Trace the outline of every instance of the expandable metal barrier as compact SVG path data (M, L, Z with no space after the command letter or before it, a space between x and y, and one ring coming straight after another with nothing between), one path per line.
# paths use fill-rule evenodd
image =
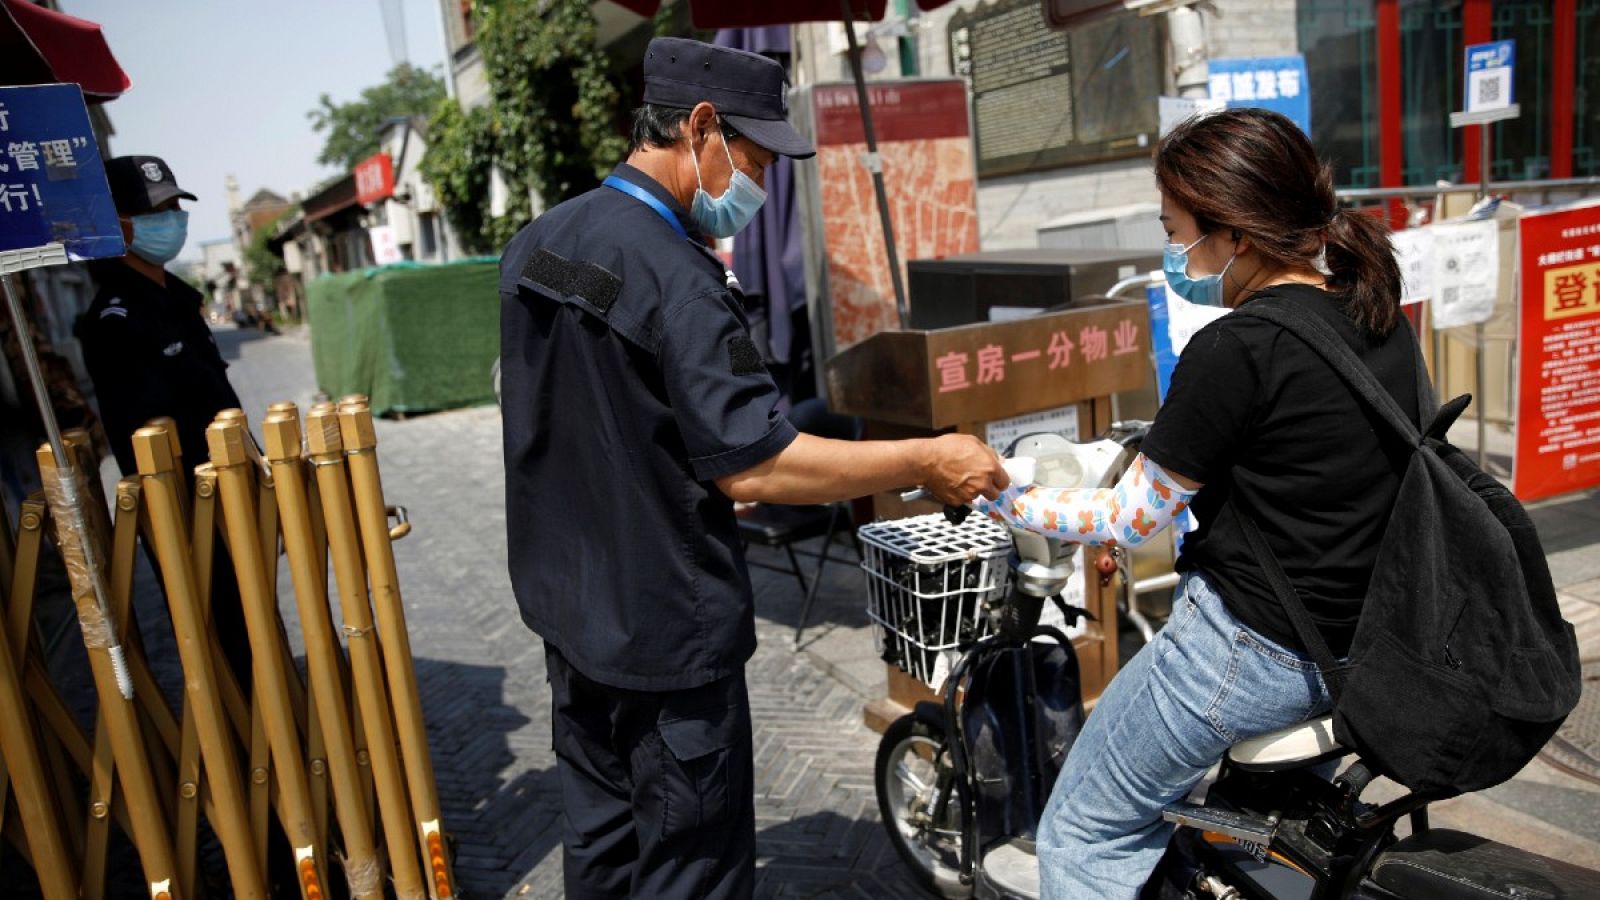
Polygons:
M33 865L46 900L101 900L106 896L110 829L114 823L134 844L151 900L204 898L206 882L198 868L201 815L220 843L233 893L242 900L267 897L268 817L275 816L290 845L302 900L323 900L335 850L352 898L378 900L389 881L400 900L448 900L458 895L429 751L392 544L410 531L404 513L384 505L372 416L365 397L353 396L337 404L316 404L302 421L294 403L273 404L263 423L265 453L257 448L242 410L223 411L207 430L209 461L195 467L191 495L172 422L156 419L133 435L138 474L121 480L109 505L83 432L64 436L74 464L63 469L47 444L37 454L44 491L24 500L16 530L0 515L0 808L0 833ZM93 732L85 732L47 672L34 618L39 568L49 534L64 560L98 701ZM133 575L141 540L157 562L183 674L181 709L174 713L158 686L133 615ZM236 680L210 622L213 554L220 541L233 565L251 650L249 693ZM286 558L305 651L307 678L302 682L279 608L279 547ZM51 513L86 498L82 526ZM336 588L342 621L336 629L330 608L329 575Z

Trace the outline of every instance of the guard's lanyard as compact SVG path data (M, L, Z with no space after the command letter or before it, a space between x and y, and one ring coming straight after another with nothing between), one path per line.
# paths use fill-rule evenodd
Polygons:
M643 203L652 209L674 229L685 241L690 239L685 228L678 218L662 201L646 190L615 175L609 175L602 181L603 185L625 194Z

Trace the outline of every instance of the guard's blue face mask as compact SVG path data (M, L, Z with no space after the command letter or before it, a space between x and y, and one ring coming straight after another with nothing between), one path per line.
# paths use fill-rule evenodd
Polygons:
M765 191L734 165L728 145L728 139L723 132L721 138L732 174L728 188L721 197L713 198L703 189L698 162L691 140L691 152L694 157L698 188L692 202L691 216L703 232L718 238L731 237L749 224L762 206L767 196Z
M157 265L163 265L176 257L186 242L188 213L180 208L131 217L133 234L129 249L140 258Z
M1206 234L1187 246L1170 242L1165 245L1163 267L1168 286L1180 297L1192 303L1203 305L1220 306L1224 304L1223 278L1238 253L1233 254L1220 273L1193 278L1187 272L1189 251L1210 235Z

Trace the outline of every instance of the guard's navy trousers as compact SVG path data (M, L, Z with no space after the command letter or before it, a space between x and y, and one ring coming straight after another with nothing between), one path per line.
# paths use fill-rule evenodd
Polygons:
M554 748L565 810L563 845L565 893L569 900L627 897L678 900L749 898L753 894L755 850L752 735L748 700L743 671L699 687L663 692L633 691L601 684L582 675L547 641L545 651L553 705Z

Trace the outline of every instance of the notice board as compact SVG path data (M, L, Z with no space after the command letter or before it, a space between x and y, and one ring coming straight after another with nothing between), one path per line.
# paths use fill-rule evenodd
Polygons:
M1524 501L1600 486L1600 200L1565 209L1524 215L1519 222L1519 253L1521 258L1516 446L1513 473L1513 492Z
M947 29L953 72L971 80L979 176L985 177L1061 167L1065 165L1147 154L1159 135L1158 99L1163 87L1164 41L1161 16L1117 15L1064 32L1047 29L1039 0L1003 0L954 13Z

